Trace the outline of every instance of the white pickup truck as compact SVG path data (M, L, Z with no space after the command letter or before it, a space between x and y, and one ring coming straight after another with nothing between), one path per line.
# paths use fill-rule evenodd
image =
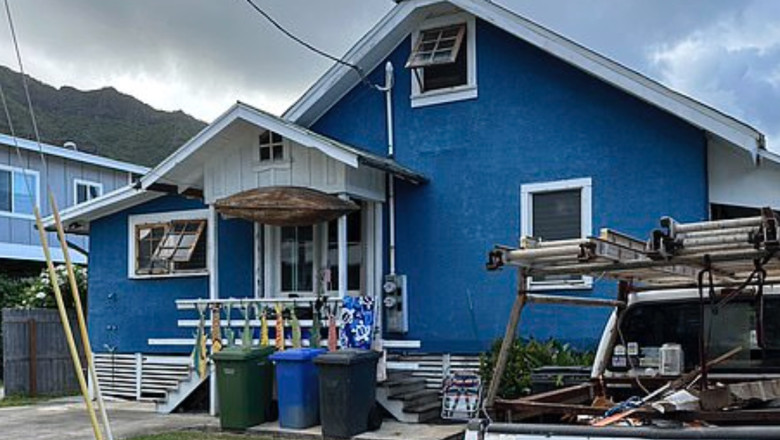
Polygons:
M471 420L464 440L520 440L543 439L566 440L601 439L780 439L780 398L780 390L761 388L751 402L742 401L725 409L701 395L695 410L672 410L662 413L646 404L616 423L601 427L594 425L611 405L594 407L594 399L619 404L634 396L636 401L680 378L668 374L670 370L662 365L659 353L664 346L671 346L682 352L681 368L683 374L695 371L700 363L699 332L702 328L710 342L705 349L708 360L740 347L741 351L709 369L707 383L723 384L720 389L732 390L727 384L752 383L780 378L780 288L766 286L762 298L750 289L721 301L733 291L718 288L710 299L705 291L704 325L700 326L702 309L698 289L647 291L628 295L627 305L619 322L617 309L613 312L606 325L598 348L589 383L510 401L496 401L496 414L513 423L495 422L485 419ZM657 393L653 400L663 399L664 393ZM695 396L698 384L689 388Z

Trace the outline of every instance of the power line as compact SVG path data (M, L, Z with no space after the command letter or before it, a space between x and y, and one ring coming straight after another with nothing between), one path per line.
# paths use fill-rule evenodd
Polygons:
M369 80L363 70L358 66L328 53L320 49L305 41L288 30L266 12L256 5L253 0L245 0L254 10L262 16L276 28L286 36L295 42L309 50L321 56L348 67L354 70L359 75L361 82L370 87L379 90L380 88Z
M44 156L42 146L41 147L40 135L37 122L33 108L27 80L23 65L21 54L10 8L8 0L5 0L4 3L6 12L8 19L10 31L22 80L23 87L25 94L35 138L46 176L48 176L48 164ZM10 123L10 116L9 118L9 125Z

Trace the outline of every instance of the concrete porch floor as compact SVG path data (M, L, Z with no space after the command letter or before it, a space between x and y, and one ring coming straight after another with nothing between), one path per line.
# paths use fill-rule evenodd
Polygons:
M465 424L444 424L440 425L428 424L406 424L391 420L385 420L379 430L361 434L352 438L358 440L462 440L465 429ZM314 440L323 439L321 427L317 426L303 430L293 430L279 427L278 422L271 422L248 429L247 434L267 435L276 438L287 438L305 440Z

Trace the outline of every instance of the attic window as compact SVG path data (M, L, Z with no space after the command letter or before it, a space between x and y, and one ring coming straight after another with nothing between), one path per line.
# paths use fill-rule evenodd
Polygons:
M461 13L438 17L425 21L419 30L412 35L412 48L405 67L411 70L412 86L411 103L413 107L418 107L476 98L477 94L476 73L476 25L474 17L468 14Z
M466 29L465 24L450 26L427 30L421 32L416 46L409 58L406 65L407 68L420 68L429 66L454 63L458 56L463 42Z
M407 68L412 68L420 90L423 93L431 91L451 88L468 84L468 66L466 50L467 43L465 38L466 30L466 23L421 31L417 44L406 65Z
M260 162L263 163L278 162L284 160L284 154L283 139L281 135L271 131L266 131L259 136L259 146Z

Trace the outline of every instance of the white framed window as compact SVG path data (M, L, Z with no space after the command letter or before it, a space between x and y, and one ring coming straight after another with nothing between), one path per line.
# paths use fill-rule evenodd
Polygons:
M181 211L136 215L130 216L128 222L128 277L136 279L209 275L209 268L207 226L208 210L189 210Z
M590 177L541 183L525 184L521 185L521 235L535 237L545 240L555 240L584 238L592 234L592 182ZM529 280L529 289L536 290L588 289L592 287L592 278L581 276L557 276L543 278L535 277Z
M266 164L283 162L285 159L285 151L283 138L280 134L267 130L259 135L259 160L260 164Z
M39 202L39 173L34 170L25 169L0 165L0 215L9 217L28 218L32 218L33 214L33 209Z
M103 187L102 183L79 179L74 179L74 205L80 204L99 197L103 194Z
M476 40L476 26L474 16L462 13L438 17L424 21L420 27L413 33L411 52L405 67L411 70L412 89L411 102L412 108L477 98Z

